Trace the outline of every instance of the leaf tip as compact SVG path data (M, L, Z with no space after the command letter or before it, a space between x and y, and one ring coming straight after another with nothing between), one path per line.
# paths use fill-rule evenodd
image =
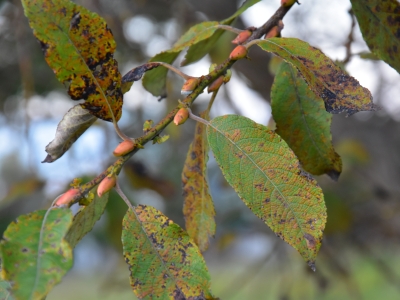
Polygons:
M55 161L55 159L53 159L51 155L48 154L46 157L41 163L51 163Z
M309 261L308 264L309 266L313 272L317 272L316 271L315 261Z
M337 182L340 176L341 172L336 170L330 170L325 173L334 181Z

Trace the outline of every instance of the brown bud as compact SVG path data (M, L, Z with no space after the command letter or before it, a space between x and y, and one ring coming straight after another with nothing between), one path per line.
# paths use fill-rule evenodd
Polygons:
M233 49L229 56L230 59L233 60L238 60L247 56L247 49L246 47L242 45L239 45Z
M132 151L135 147L135 143L131 140L125 140L119 144L112 153L117 157L122 156Z
M181 90L181 94L184 95L188 95L193 92L193 91L197 86L199 83L199 78L193 77L188 79L187 79L183 86L182 86Z
M253 33L249 30L245 30L243 31L237 35L235 39L233 40L232 41L233 44L237 44L239 45L244 43L252 34Z
M69 190L57 198L57 199L53 206L58 207L67 206L69 207L75 196L79 195L80 193L79 189L71 189Z
M272 37L276 37L280 36L280 34L284 26L283 22L280 20L279 19L278 25L273 27L265 36L265 39L272 38Z
M224 76L222 75L215 80L208 86L208 91L207 89L208 93L209 93L213 92L219 89L222 84L223 82L224 84Z
M181 108L177 113L174 118L174 122L177 126L182 124L187 120L189 116L189 112L188 112L187 108Z
M112 175L110 176L106 176L100 183L97 189L97 193L99 197L111 190L116 184L117 179L116 175Z

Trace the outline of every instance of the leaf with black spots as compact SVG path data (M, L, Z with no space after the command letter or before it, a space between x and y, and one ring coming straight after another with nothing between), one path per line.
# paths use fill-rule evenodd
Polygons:
M58 209L42 210L19 216L17 220L9 225L4 234L1 243L2 269L2 277L11 283L11 287L12 295L17 299L43 299L57 283L59 283L64 275L72 266L72 251L70 246L64 238L72 222L72 215L70 209Z
M130 208L123 220L122 240L124 256L131 272L130 280L133 291L139 299L213 299L210 290L210 277L204 260L197 246L183 230L175 223L153 207L142 205L138 205L133 212Z
M123 99L121 89L121 76L118 70L118 63L113 57L116 46L113 36L104 19L83 7L66 0L22 0L24 10L34 34L40 42L46 61L53 70L58 80L66 86L70 97L74 100L84 99L86 103L80 104L94 116L107 121L112 121L113 115L117 121L121 118Z
M395 0L351 0L353 11L359 24L364 39L373 53L383 60L400 73L400 3Z
M215 211L213 201L209 189L207 177L207 165L209 148L206 133L206 125L197 121L195 129L194 139L189 148L182 173L182 182L184 202L183 211L186 229L189 235L197 244L201 251L205 251L208 247L209 243L209 237L215 235L216 226L215 221ZM208 110L200 114L203 119L208 119Z
M307 173L301 170L299 162L296 156L281 137L266 127L256 123L247 118L235 115L226 115L211 120L207 128L208 142L225 178L252 212L266 223L274 233L296 249L313 269L315 269L315 260L321 244L322 236L326 221L326 210L322 191L315 180Z
M271 52L280 57L294 66L298 69L310 88L316 95L324 100L326 110L330 113L335 114L345 112L350 115L360 111L372 111L377 109L372 100L372 96L369 90L361 86L356 79L344 73L331 59L326 56L318 49L301 40L294 38L270 38L265 40L258 40L254 41L260 48L266 51Z

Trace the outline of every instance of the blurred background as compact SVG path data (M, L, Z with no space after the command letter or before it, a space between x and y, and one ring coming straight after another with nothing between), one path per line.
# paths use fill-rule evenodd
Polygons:
M334 115L332 128L333 142L343 161L343 172L336 184L326 175L317 178L324 191L328 214L328 220L320 253L316 262L317 272L313 273L297 252L274 235L266 225L251 213L224 179L211 154L209 165L209 182L216 209L217 233L205 255L212 279L212 292L223 299L400 299L400 116L400 75L386 64L363 53L369 52L356 23L353 28L349 0L334 0L328 1L304 0L290 11L284 20L283 36L300 38L319 48L342 66L372 92L375 102L383 108L377 112L362 112L347 118L343 115ZM25 17L19 0L0 1L0 233L4 231L10 222L21 214L48 207L57 196L65 191L75 177L90 179L114 161L112 151L119 142L110 123L97 121L62 158L51 164L43 164L45 146L53 139L58 123L69 108L75 105L46 63ZM101 15L112 30L117 43L116 57L122 75L161 51L166 50L192 25L207 20L222 20L235 12L242 1L222 0L216 1L174 0L77 0L76 2ZM106 212L94 229L76 248L74 267L63 280L49 295L48 299L136 299L129 286L128 268L123 259L121 247L121 221L127 207L115 194L111 194ZM146 145L146 149L138 152L124 168L121 185L132 202L154 206L180 225L184 226L182 211L181 172L188 148L193 136L194 122L188 121L183 127L169 126L165 132L171 138L161 145ZM211 117L232 113L244 115L262 124L271 126L270 91L273 80L270 55L253 48L250 52L251 59L234 64L232 80L219 93L211 113ZM157 122L176 104L183 81L173 74L169 74L166 99L160 101L144 90L138 81L125 96L123 115L120 123L125 133L133 137L141 136L143 121L151 119ZM232 49L233 34L227 32L208 56L195 64L182 68L185 73L196 76L206 74L212 62L222 62ZM260 26L273 14L280 4L279 0L258 2L235 21L234 27ZM196 114L206 107L209 96L204 93L196 101L193 109ZM185 54L176 60L177 67Z

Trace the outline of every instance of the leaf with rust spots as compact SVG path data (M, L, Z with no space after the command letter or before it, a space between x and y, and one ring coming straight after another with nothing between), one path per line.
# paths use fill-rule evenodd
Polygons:
M202 256L198 248L190 237L175 223L153 207L142 205L138 205L133 212L130 208L123 220L122 240L124 256L131 273L130 280L133 291L139 299L213 299L210 290L210 276Z
M330 59L326 56L318 49L311 46L305 42L295 38L271 38L266 40L260 40L256 42L263 50L274 53L294 66L298 69L310 88L316 95L324 100L326 110L330 113L335 114L345 112L350 115L360 111L369 111L376 110L376 106L373 104L371 94L368 89L362 87L356 79L346 74Z
M109 193L106 193L100 197L96 193L97 187L90 192L94 195L94 199L86 206L81 207L74 217L72 224L67 233L65 238L73 249L83 237L92 230L95 224L100 218L103 214L105 210L108 200Z
M353 10L359 24L364 39L372 52L376 54L379 58L383 60L400 73L400 3L395 0L351 0Z
M92 12L70 1L62 0L22 0L24 10L34 34L40 42L47 62L54 72L58 80L67 87L69 95L74 100L84 99L86 103L80 104L95 116L104 120L112 121L112 114L117 121L121 118L123 99L121 89L121 76L119 72L117 63L113 56L116 46L113 36L104 19Z
M2 273L2 278L12 283L11 290L15 299L44 299L45 297L56 284L60 282L65 273L72 267L72 251L70 246L64 238L72 222L72 215L70 209L58 209L50 209L45 219L46 210L41 210L25 215L19 216L17 220L9 225L4 234L0 245L1 249L2 265L3 268Z
M55 138L47 145L45 149L48 154L43 161L49 163L53 162L62 156L66 152L67 152L74 142L98 119L91 114L90 114L88 110L84 109L79 105L76 105L69 110L58 125L56 132Z
M184 197L183 213L185 218L186 229L189 235L196 243L201 251L205 251L208 247L209 243L209 237L215 235L216 226L214 218L215 212L213 201L209 189L207 178L207 165L209 148L206 135L206 127L203 123L197 122L195 129L195 133L194 140L191 144L186 158L182 174L183 197ZM208 121L208 110L199 115Z
M237 12L228 18L220 22L212 21L202 22L191 27L174 45L171 49L159 53L149 60L149 62L164 62L172 64L183 49L190 47L181 65L184 66L196 62L206 55L213 47L224 32L223 30L217 28L218 25L229 25L242 13L248 8L261 0L249 0L244 2ZM144 88L155 96L165 96L166 80L168 69L164 68L157 68L146 73L142 81Z
M342 170L342 162L340 157L335 151L332 144L332 138L330 130L332 115L325 111L323 100L314 94L308 87L306 83L297 70L288 63L282 63L278 71L273 84L271 92L271 98L272 114L277 126L276 132L283 138L299 159L304 170L315 175L328 174L332 179L337 180Z
M247 206L272 229L274 233L295 248L312 268L321 244L322 236L326 221L326 209L321 188L313 178L300 169L300 164L294 153L280 136L266 127L256 123L247 118L233 115L214 118L207 127L208 142L227 182L232 186ZM230 138L236 130L240 130L240 138L235 140Z

